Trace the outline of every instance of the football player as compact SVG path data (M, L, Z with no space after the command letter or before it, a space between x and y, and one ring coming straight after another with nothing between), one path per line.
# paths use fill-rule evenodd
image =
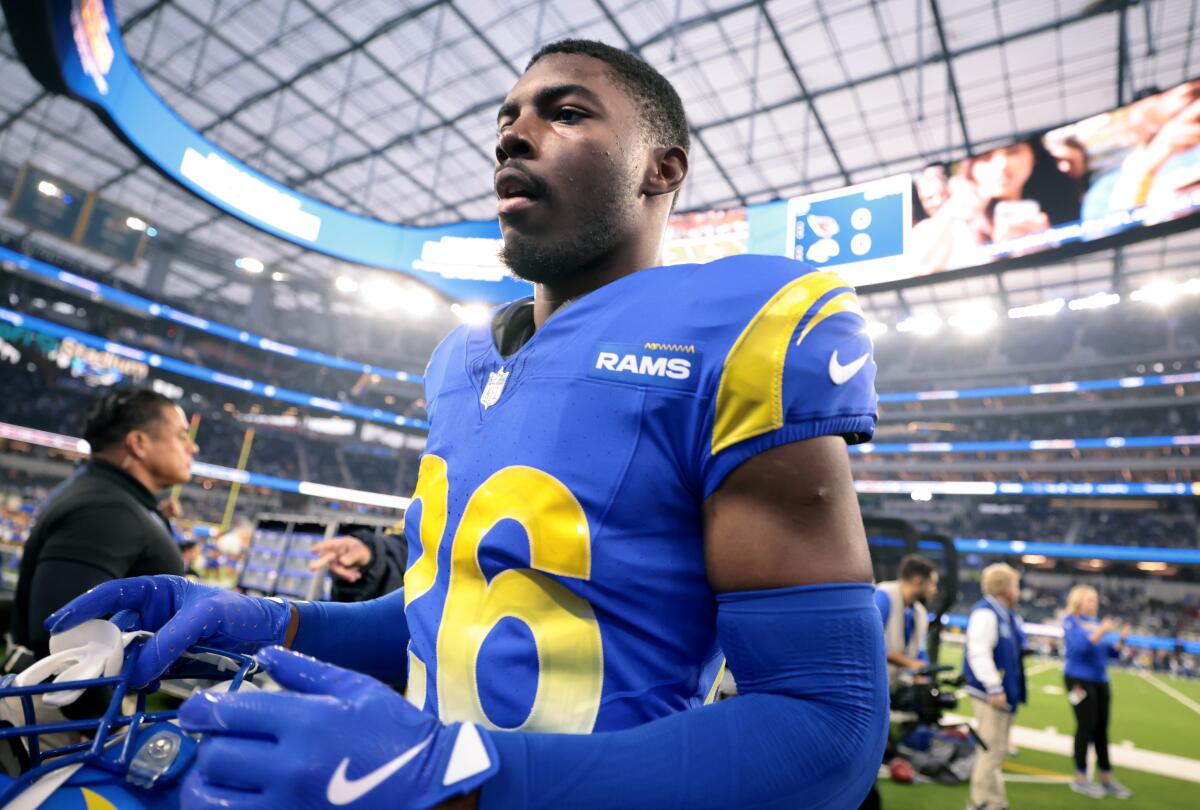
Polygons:
M204 735L184 789L185 807L610 808L855 808L870 787L882 756L887 720L886 654L845 443L868 440L875 422L874 362L855 293L835 274L778 257L738 256L703 265L659 266L664 230L688 168L689 131L679 97L667 80L637 57L593 41L566 40L537 52L499 110L494 181L507 265L535 285L534 297L498 308L487 325L457 328L435 351L425 376L431 429L406 527L410 555L404 590L360 605L254 599L161 576L102 585L50 619L57 627L128 608L143 628L157 631L137 660L136 680L149 681L191 643L253 651L288 694L197 695L180 711L183 727ZM736 677L741 697L707 707L725 661ZM406 701L381 683L407 681Z

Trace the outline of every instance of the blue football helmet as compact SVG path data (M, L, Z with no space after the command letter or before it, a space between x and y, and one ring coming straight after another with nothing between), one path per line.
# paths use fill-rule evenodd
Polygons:
M132 690L128 678L142 639L129 637L149 634L126 634L124 644L100 652L105 661L87 660L73 649L55 651L52 639L51 656L35 663L24 672L0 677L0 759L6 772L0 772L0 807L23 810L149 810L178 807L181 781L195 755L196 741L175 724L176 710L147 711L147 698L165 682L188 682L184 688L197 686L196 681L228 691L257 687L252 682L258 668L252 657L196 646L146 689ZM76 720L39 721L35 711L40 706L69 705L86 690L98 687L112 691L100 716ZM47 747L44 735L73 736L79 741ZM135 699L136 707L128 716L121 711L127 695ZM55 675L53 682L39 682L49 675Z

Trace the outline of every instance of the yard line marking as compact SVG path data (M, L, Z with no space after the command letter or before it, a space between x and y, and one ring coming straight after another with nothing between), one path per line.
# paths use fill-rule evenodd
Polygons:
M1027 679L1041 674L1047 671L1058 668L1059 664L1055 661L1048 661L1036 664L1028 668L1025 673Z
M1200 704L1197 703L1165 683L1151 673L1142 671L1141 675L1153 685L1166 694L1172 697L1195 713L1200 714Z
M1113 746L1109 751L1114 765L1200 784L1200 761L1181 756L1145 750L1134 747ZM1041 730L1020 726L1013 726L1011 730L1011 743L1025 749L1040 751L1070 757L1073 752L1074 738L1052 729ZM969 718L947 713L942 720L948 725L964 724L969 722ZM1015 763L1006 763L1007 767Z
M1013 761L1007 761L1003 763L1003 769L1029 776L1033 775L1046 777L1047 776L1053 777L1068 776L1059 772L1022 763Z
M1005 782L1016 783L1055 784L1065 784L1071 781L1073 777L1068 775L1056 775L1052 776L1019 774L1011 773L1004 773L1003 778Z

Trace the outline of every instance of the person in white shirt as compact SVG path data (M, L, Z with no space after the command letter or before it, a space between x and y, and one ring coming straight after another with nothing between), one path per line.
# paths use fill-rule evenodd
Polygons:
M1020 592L1018 571L1006 564L998 563L985 567L981 577L982 598L972 609L968 622L963 670L967 693L971 695L976 723L976 731L985 748L979 749L970 779L970 810L1007 810L1008 805L1002 774L1002 763L1008 752L1009 731L1018 705L1026 701L1026 684L1022 660L1025 638L1021 620L1015 611Z
M875 600L883 621L886 645L890 688L894 691L906 676L911 683L911 673L926 667L929 663L925 655L925 644L929 625L927 607L937 594L939 575L935 564L920 555L910 554L901 560L896 581L882 582L876 585Z

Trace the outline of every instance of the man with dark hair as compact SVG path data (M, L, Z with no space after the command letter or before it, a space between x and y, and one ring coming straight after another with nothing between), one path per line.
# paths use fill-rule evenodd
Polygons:
M95 403L85 418L83 434L90 446L90 459L49 495L37 512L24 549L14 603L12 638L25 652L20 661L10 659L9 668L19 668L48 653L49 634L44 626L45 618L78 595L105 581L145 574L183 574L186 568L167 519L160 513L155 493L189 479L192 458L197 449L188 434L188 423L181 409L165 396L148 390L132 389L110 393Z
M132 678L144 684L168 666L179 643L219 643L252 651L289 694L199 694L182 706L181 725L203 736L183 790L184 807L343 807L626 810L675 807L703 810L857 807L875 778L887 733L887 687L883 636L872 596L871 567L845 444L870 439L877 409L870 341L852 288L835 275L778 257L738 256L703 265L659 266L669 212L688 169L686 118L669 82L640 60L601 43L566 41L541 50L499 108L494 182L507 266L536 285L534 297L498 308L488 325L458 328L435 351L425 376L431 428L405 530L411 552L403 590L366 603L281 603L198 587L171 577L141 578L99 588L50 618L56 630L126 607L153 618ZM726 660L739 685L740 698L709 705ZM407 702L383 686L402 673L407 674Z
M922 657L928 631L928 605L937 595L939 574L935 564L918 554L909 554L900 561L897 580L879 583L876 587L875 601L883 621L888 663L889 684L894 689L907 674L923 668L929 664Z

